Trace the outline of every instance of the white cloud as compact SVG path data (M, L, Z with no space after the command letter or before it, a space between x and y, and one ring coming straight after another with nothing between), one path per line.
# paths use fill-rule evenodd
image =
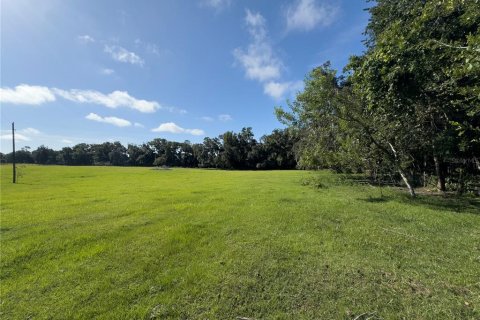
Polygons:
M38 135L42 133L38 130L34 128L29 127L31 128L26 128L19 131L20 132L24 134L31 135Z
M89 120L105 123L111 124L120 127L126 127L131 126L131 122L127 120L115 117L102 117L97 114L93 113L89 113L85 118Z
M135 127L144 128L144 125L140 123L136 122L134 124Z
M89 35L81 35L77 37L78 41L84 44L92 43L95 42L95 39Z
M215 120L211 117L207 116L204 116L200 118L203 120L208 122L212 122Z
M313 0L297 0L295 4L287 9L286 17L288 30L295 30L308 31L314 29L317 25L327 26L334 22L338 12L338 7L333 6L325 3L316 3L319 1Z
M15 140L22 141L30 141L32 140L28 137L24 135L19 133L15 133ZM11 133L9 134L4 134L0 135L0 139L3 140L7 140L11 141L12 140L12 136Z
M0 89L0 103L24 104L31 105L39 105L48 102L56 101L56 98L60 97L67 100L79 103L89 103L101 105L111 108L126 107L137 110L144 113L151 113L161 109L174 113L187 114L186 110L168 106L162 106L156 101L149 101L142 99L138 99L132 96L128 92L116 90L110 93L106 94L93 90L84 90L74 89L66 90L55 88L51 88L40 86L33 86L22 84L13 89L6 87Z
M115 71L112 69L108 68L104 68L100 70L100 73L104 75L112 75Z
M204 131L200 129L186 129L179 126L172 122L167 122L169 123L163 123L159 125L159 127L152 129L152 132L166 132L178 134L184 133L198 136L205 135Z
M233 120L232 116L228 114L222 114L218 116L218 119L223 122L229 121Z
M247 10L245 20L248 30L253 39L246 50L239 48L235 49L233 54L237 62L241 64L245 70L246 77L250 79L257 80L261 82L267 81L273 79L279 78L283 67L282 62L276 57L270 44L267 35L266 22L263 16L258 13L253 13L249 10Z
M142 66L145 64L144 60L135 53L129 51L122 47L116 45L108 46L110 45L105 45L104 50L105 52L110 54L113 59L120 62L129 63Z
M137 99L131 96L125 91L115 91L109 94L104 94L100 92L92 90L80 90L74 89L67 91L59 89L53 89L56 94L68 100L80 103L91 103L103 105L110 108L127 107L137 110L144 113L151 113L162 108L158 102L154 101L148 101L140 99Z
M266 25L266 21L264 17L259 13L253 13L249 10L247 9L246 11L245 22L247 26L249 29L250 34L257 40L263 40L266 38L267 34Z
M302 90L303 86L303 81L289 82L278 82L272 81L264 84L264 93L268 95L277 100L284 98L287 94L291 95L296 93L298 91Z
M269 40L267 31L265 18L260 13L253 13L249 10L246 10L245 22L252 39L246 51L238 48L234 50L234 54L236 61L241 63L245 70L246 77L250 79L256 80L263 84L264 89L264 93L276 100L284 98L287 94L291 95L302 89L303 83L300 81L291 82L285 81L278 81L284 68L282 61L275 55ZM220 115L218 120L225 121L231 120L231 117L222 119Z
M248 79L258 80L262 82L271 79L275 79L279 77L281 72L281 63L273 55L271 47L267 44L263 43L249 44L249 46L246 52L241 49L235 49L234 54L235 58L241 63L245 70L246 75Z
M40 86L33 86L22 84L15 87L14 89L6 87L4 88L0 88L0 103L20 104L29 105L39 105L48 102L55 101L55 96L52 92L48 87Z
M68 139L62 139L61 142L67 144L73 144L74 142Z

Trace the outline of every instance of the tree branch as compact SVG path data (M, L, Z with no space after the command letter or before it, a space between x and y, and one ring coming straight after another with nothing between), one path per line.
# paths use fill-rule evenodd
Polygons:
M478 52L480 52L480 49L476 49L471 47L465 46L456 46L445 43L442 42L434 39L432 41L443 46L455 49L466 50L472 50Z

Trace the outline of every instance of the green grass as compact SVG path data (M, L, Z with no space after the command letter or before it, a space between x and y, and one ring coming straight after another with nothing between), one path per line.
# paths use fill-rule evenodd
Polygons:
M327 187L315 189L300 182L313 174L305 171L224 171L192 169L154 170L147 168L27 166L18 185L11 184L10 167L1 166L1 319L236 319L240 317L255 319L352 319L362 314L378 319L480 319L480 206L474 198L450 199L423 197L412 201L399 190L384 189L382 198L377 188L333 184L331 173L318 173Z

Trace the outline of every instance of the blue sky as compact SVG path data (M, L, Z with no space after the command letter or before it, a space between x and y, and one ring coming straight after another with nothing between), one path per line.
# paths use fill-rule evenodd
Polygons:
M93 143L118 140L125 144L146 142L158 137L179 141L201 142L205 136L214 137L228 130L238 131L243 127L252 127L257 138L280 126L274 115L274 106L283 106L301 89L304 77L312 68L330 60L335 68L342 70L350 55L363 52L362 35L368 19L366 1L340 0L194 0L135 1L113 0L92 1L76 0L1 0L1 152L11 152L9 129L12 121L16 122L18 147L29 146L33 148L43 144L56 149L82 142Z

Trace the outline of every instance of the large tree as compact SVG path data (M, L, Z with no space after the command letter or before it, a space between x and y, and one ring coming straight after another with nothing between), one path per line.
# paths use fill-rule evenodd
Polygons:
M331 168L337 171L350 172L365 169L375 170L379 165L393 168L400 175L413 197L415 193L408 172L410 161L410 156L417 146L406 139L412 128L406 125L398 125L404 118L390 119L384 114L369 108L362 98L355 90L351 82L351 78L338 77L335 70L327 63L322 66L314 69L305 80L305 88L290 105L290 112L277 107L277 115L281 121L288 125L299 134L300 138L298 150L301 166L309 168Z
M480 19L479 0L426 1L422 0L378 0L370 10L371 18L367 30L367 52L361 57L353 59L350 65L356 87L369 108L383 115L398 126L408 126L412 131L404 140L421 148L425 156L433 159L439 189L445 192L446 161L476 157L479 153L480 121L480 40L479 35ZM397 138L403 138L393 130Z
M327 167L339 170L353 169L357 166L372 170L380 167L396 171L414 196L414 187L420 172L432 171L438 177L438 189L445 191L447 174L462 189L462 182L466 173L473 167L468 160L473 159L478 163L480 132L480 41L479 31L480 19L479 0L428 1L422 0L379 0L370 8L371 18L367 28L366 51L362 56L352 57L343 77L338 77L328 64L313 70L307 78L304 91L299 94L291 105L291 112L277 110L280 119L300 132L300 165L310 167ZM434 170L430 170L432 161Z

